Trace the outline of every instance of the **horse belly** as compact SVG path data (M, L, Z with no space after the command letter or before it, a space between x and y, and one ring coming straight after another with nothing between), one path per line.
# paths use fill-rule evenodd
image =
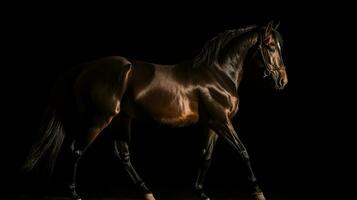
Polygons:
M137 100L137 103L146 111L148 115L156 121L163 124L175 127L181 126L185 126L196 123L199 118L198 111L197 98L192 94L186 94L180 91L176 91L175 93L166 91L158 90L152 90L143 97Z
M199 119L197 110L195 110L192 108L180 108L172 106L169 106L166 108L168 111L172 110L176 111L168 114L164 112L158 114L153 118L156 120L160 123L165 124L171 126L177 127L181 126L185 126L196 123Z

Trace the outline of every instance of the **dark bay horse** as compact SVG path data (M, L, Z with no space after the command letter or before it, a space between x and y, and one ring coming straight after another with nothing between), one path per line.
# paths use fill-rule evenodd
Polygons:
M154 196L137 173L131 163L129 151L131 121L135 118L144 120L151 119L157 122L174 127L185 126L199 122L204 125L206 137L205 146L203 150L203 162L199 170L195 185L195 189L201 200L210 199L203 191L204 180L209 167L213 150L218 137L223 138L240 158L244 160L249 180L252 186L254 199L265 200L264 195L258 185L250 163L247 151L233 127L231 120L238 111L239 104L238 89L243 73L243 66L246 59L258 60L265 71L264 75L273 78L276 89L283 89L288 82L286 70L282 60L281 49L282 39L272 22L262 26L252 26L223 32L206 43L200 53L189 62L175 65L163 65L131 60L120 56L106 57L76 67L60 80L54 90L53 100L46 112L45 119L39 140L35 142L24 167L29 170L42 160L46 154L50 158L45 160L52 169L65 137L71 141L69 147L72 153L71 169L72 179L69 187L73 199L80 200L75 188L75 184L77 164L84 152L101 132L106 128L110 129L117 133L115 137L115 152L127 172L134 183L140 190L146 200L155 200Z

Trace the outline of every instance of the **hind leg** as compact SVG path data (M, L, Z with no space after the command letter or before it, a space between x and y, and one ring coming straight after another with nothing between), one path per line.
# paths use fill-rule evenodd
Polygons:
M81 199L76 190L76 183L75 185L77 170L78 163L80 159L83 152L79 150L74 150L74 141L71 146L71 155L72 157L70 162L71 172L70 171L71 176L70 180L69 187L70 194L73 200L81 200Z
M81 157L85 151L95 139L110 122L112 118L113 117L107 117L99 116L97 117L93 117L91 125L89 128L81 128L82 131L76 136L71 145L71 149L72 157L70 165L71 163L71 173L72 175L69 186L70 192L73 200L81 200L81 199L76 190L76 182L77 168L79 161ZM80 135L83 131L86 134Z
M76 110L75 115L78 114L79 122L81 125L80 131L74 136L74 141L72 147L72 151L74 156L73 169L72 175L73 173L71 188L74 199L78 200L79 198L75 190L75 183L77 167L80 158L83 153L101 132L105 128L110 124L113 118L120 112L122 96L126 90L129 78L129 74L131 70L131 63L123 57L112 57L110 58L96 61L88 64L79 75L76 79L73 87L75 108Z
M124 114L115 119L114 118L115 122L111 124L114 125L111 129L117 133L117 134L115 138L114 145L115 154L119 159L122 165L132 181L143 195L145 200L155 200L155 199L152 193L147 187L144 182L138 174L131 163L130 158L129 146L130 140L130 136L131 132L130 130L131 122L131 118Z

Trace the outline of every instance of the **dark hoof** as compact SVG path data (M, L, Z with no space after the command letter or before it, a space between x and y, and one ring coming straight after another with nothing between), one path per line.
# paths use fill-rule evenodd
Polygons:
M83 200L79 197L73 197L72 200Z
M200 199L203 200L210 200L210 199L206 194L202 192L200 195Z
M80 196L76 194L77 195L73 195L72 197L72 200L82 200Z

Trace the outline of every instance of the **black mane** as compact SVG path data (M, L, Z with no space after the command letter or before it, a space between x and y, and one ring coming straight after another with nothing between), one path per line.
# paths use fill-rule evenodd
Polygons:
M242 34L252 30L257 27L256 25L252 25L243 28L228 30L218 34L218 35L207 42L206 42L204 46L200 52L193 60L193 68L195 68L204 65L210 65L214 63L217 59L220 51L228 44L228 42Z

